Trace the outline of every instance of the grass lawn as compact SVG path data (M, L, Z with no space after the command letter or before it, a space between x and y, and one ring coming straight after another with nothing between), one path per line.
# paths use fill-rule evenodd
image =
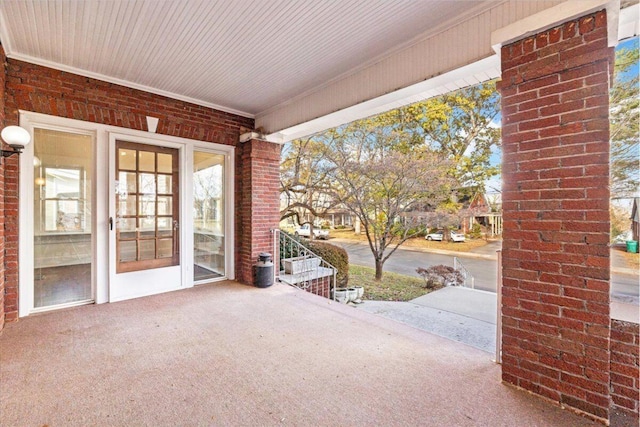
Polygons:
M625 252L624 255L627 260L628 265L630 265L632 269L633 268L639 269L640 267L640 254L638 253L631 253Z
M468 239L464 242L450 242L428 241L422 237L417 237L406 241L401 247L410 248L436 249L460 252L467 252L473 249L486 245L487 241L480 239ZM359 235L355 234L353 230L349 229L350 230L330 230L330 238L336 238L347 239L356 241L367 242L367 239L364 233Z
M428 293L436 289L428 289L424 287L424 280L419 277L413 277L389 272L385 272L380 282L375 282L375 270L371 268L350 264L349 269L349 286L364 286L364 295L363 299L368 300L391 301L408 301Z
M640 269L640 253L630 253L626 251L626 245L612 245L613 249L621 252L627 263L627 268L631 268Z

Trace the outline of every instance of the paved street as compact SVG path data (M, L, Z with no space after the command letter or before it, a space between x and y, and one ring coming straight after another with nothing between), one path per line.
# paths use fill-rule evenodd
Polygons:
M416 271L418 267L427 268L431 266L443 264L453 266L453 255L431 253L410 249L404 249L400 247L385 264L385 271L413 276L417 276ZM496 250L500 248L500 242L491 242L480 256L491 257L495 259L472 258L459 256L463 264L475 278L475 284L477 289L495 292L496 286ZM332 239L331 242L346 249L349 255L349 262L353 264L374 267L373 255L368 245L353 241ZM490 254L491 248L495 248Z
M494 241L469 253L460 253L455 255L475 278L475 289L496 292L497 270L496 251L501 248L501 241ZM450 254L426 252L414 249L405 249L400 247L385 264L385 271L413 276L417 276L415 271L419 266L424 268L441 264L453 266L453 259L454 255ZM631 274L631 269L617 268L621 262L616 253L612 252L614 267L615 271L612 275L612 287L611 292L613 301L640 304L640 288L638 274ZM343 239L331 239L330 242L346 249L349 255L349 261L353 264L374 267L373 256L367 244Z

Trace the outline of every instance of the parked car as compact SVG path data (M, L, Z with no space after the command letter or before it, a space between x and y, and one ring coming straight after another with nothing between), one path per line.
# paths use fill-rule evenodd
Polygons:
M438 231L426 235L425 238L426 240L431 241L442 241L444 233L443 230L438 230Z
M426 235L425 239L431 241L442 241L444 238L444 230L438 230L438 231ZM465 242L465 235L462 233L460 233L453 231L450 232L451 241L456 242Z
M310 226L308 223L296 228L294 235L297 237L299 236L309 238L310 236ZM322 229L318 227L314 227L313 234L315 239L325 239L325 240L329 238L329 231Z
M450 232L451 240L454 242L463 242L465 241L465 237L464 233L455 232L451 231L453 232Z

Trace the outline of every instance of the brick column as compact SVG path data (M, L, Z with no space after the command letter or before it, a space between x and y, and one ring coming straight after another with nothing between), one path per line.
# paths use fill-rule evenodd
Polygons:
M503 199L504 219L502 305L503 359L502 376L505 381L604 420L608 419L610 398L609 387L609 343L610 339L609 298L609 146L608 93L613 53L607 42L607 20L605 11L600 11L502 47L501 56L502 65Z
M271 231L279 226L279 179L280 145L261 140L252 139L246 142L240 142L237 149L236 194L236 277L238 281L247 284L253 284L253 266L261 252L273 252L273 239Z
M4 253L5 247L4 224L4 219L5 215L4 210L4 176L5 172L4 167L4 160L0 166L0 332L3 329L5 321L5 264ZM0 44L0 129L4 128L5 124L5 112L6 80L6 56L3 48Z

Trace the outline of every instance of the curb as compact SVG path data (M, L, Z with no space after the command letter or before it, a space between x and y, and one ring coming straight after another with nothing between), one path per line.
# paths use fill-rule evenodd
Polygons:
M476 254L477 253L452 251L437 249L430 249L418 248L407 246L401 246L399 249L416 252L426 253L430 253L442 255L456 256L460 257L480 259L490 260L495 261L497 260L497 255ZM365 242L356 241L347 239L333 238L334 241L340 243L348 243L366 246L368 247L368 244Z
M621 274L625 275L638 276L640 273L640 271L636 270L637 269L629 268L614 267L610 269L611 273Z

